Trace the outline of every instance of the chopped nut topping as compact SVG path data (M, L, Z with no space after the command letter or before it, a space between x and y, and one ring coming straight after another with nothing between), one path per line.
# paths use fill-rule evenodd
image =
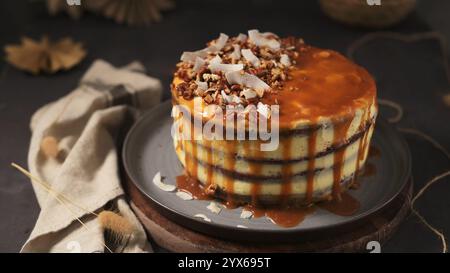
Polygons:
M227 104L241 104L245 106L251 104L257 105L266 92L276 92L283 87L283 82L291 79L290 71L296 63L301 54L307 47L301 39L296 39L292 37L281 39L275 34L267 32L261 33L257 30L250 30L248 36L243 34L230 38L222 33L219 38L208 43L207 48L191 52L184 52L181 58L181 62L177 64L175 76L184 81L174 87L177 95L189 100L195 96L202 97L205 103L219 105L223 107ZM330 56L330 52L324 51L318 54L322 59Z

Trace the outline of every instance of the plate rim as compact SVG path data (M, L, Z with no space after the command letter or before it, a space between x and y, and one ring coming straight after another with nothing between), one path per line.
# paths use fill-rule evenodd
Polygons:
M249 228L245 229L229 226L215 222L207 222L201 219L176 210L155 199L145 191L130 170L131 168L128 164L127 157L127 153L130 141L133 135L140 123L149 118L156 112L161 111L165 108L172 105L172 100L169 99L162 102L145 112L137 119L129 130L123 142L121 154L121 162L130 181L140 192L161 210L170 214L171 218L177 223L185 227L187 226L179 219L180 217L192 223L196 223L195 227L200 226L206 226L235 232L240 231L247 233L256 233L278 235L301 234L338 228L357 223L380 211L391 203L399 196L406 185L407 185L411 175L411 155L409 147L403 136L385 119L378 116L376 122L381 123L392 131L399 141L405 154L405 171L402 175L402 183L398 190L387 200L379 205L372 208L366 211L344 223L334 223L329 225L316 227L311 227L300 230L289 228L277 230L257 230ZM192 225L187 228L192 228L197 231L204 233L204 231L193 227Z

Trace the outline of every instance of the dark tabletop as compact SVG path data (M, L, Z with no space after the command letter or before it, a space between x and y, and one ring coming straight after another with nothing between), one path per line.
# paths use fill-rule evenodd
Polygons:
M11 161L26 166L30 136L29 123L31 115L41 106L70 92L94 59L101 58L119 66L134 60L140 60L146 67L150 75L161 79L165 88L164 99L169 98L169 85L174 67L182 51L202 48L205 42L222 32L232 35L254 28L266 31L272 31L282 36L292 35L304 38L308 43L321 47L334 49L343 53L353 41L369 33L365 30L345 27L330 20L322 14L316 1L273 1L267 0L239 1L205 0L177 1L177 8L165 14L163 22L147 27L130 28L92 15L86 15L79 21L74 21L63 15L48 17L42 1L24 1L10 0L0 2L0 46L19 42L20 37L25 35L36 39L46 33L53 39L69 36L85 45L89 55L80 65L69 71L52 75L32 76L9 66L2 59L0 72L0 252L17 252L28 237L39 214L39 208L29 181L19 173L9 167ZM450 108L445 106L440 97L450 90L443 66L443 59L437 42L432 40L409 43L387 40L380 40L363 47L355 53L355 61L366 67L375 77L378 85L379 97L396 101L404 107L404 117L398 126L416 128L432 136L446 148L450 150ZM401 33L413 33L431 31L439 31L450 41L450 1L434 0L422 0L414 13L398 26L389 30ZM440 252L441 248L439 239L414 216L410 216L401 226L399 231L381 249L385 252ZM415 191L431 178L450 168L450 161L425 141L413 136L405 135L413 156L413 171ZM445 178L429 190L417 204L419 211L434 225L446 234L450 235L450 178ZM381 106L381 116L388 117L393 113Z

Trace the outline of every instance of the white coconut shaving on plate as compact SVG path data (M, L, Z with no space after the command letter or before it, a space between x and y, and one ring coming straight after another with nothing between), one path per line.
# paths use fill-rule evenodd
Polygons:
M168 184L163 183L162 180L163 180L161 175L160 172L157 172L153 178L153 183L160 189L164 191L170 192L175 190L176 188L176 186Z
M210 202L210 203L207 207L207 209L211 211L212 213L219 214L221 212L222 208L218 206L216 202Z
M203 219L203 220L207 222L211 222L211 219L206 216L207 215L201 214L195 214L194 217Z
M253 217L253 213L251 211L243 209L240 215L240 218L245 219L249 219Z
M185 201L193 200L193 198L192 194L189 193L184 191L177 191L176 194L179 198Z

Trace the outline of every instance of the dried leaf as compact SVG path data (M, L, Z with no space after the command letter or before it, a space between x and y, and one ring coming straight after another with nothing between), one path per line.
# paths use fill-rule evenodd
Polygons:
M42 72L50 73L54 73L60 70L67 70L78 64L85 56L86 52L83 48L81 43L76 43L70 38L64 38L54 43L50 42L46 36L43 36L39 42L26 37L22 38L22 43L18 45L9 45L5 46L6 58L9 63L19 69L24 70L33 74L38 74Z

